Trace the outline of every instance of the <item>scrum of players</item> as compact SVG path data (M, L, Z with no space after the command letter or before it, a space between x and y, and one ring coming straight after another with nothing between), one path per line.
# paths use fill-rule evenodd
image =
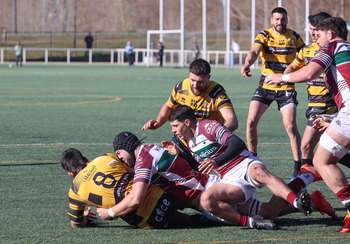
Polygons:
M313 212L329 215L333 220L338 217L331 205L318 189L310 194L305 189L311 182L323 180L344 205L348 212L344 220L344 225L339 231L344 233L350 231L350 187L345 175L337 163L350 167L350 123L347 117L350 104L350 44L346 40L348 34L345 21L323 12L309 16L310 24L310 33L313 43L306 46L297 32L287 28L288 19L286 10L280 7L272 10L270 19L272 27L258 34L241 70L243 77L250 77L250 66L261 56L263 65L259 85L250 102L247 122L246 143L233 132L238 128L238 121L231 100L222 86L211 79L211 68L209 63L202 59L196 59L189 65L189 76L175 85L169 98L163 105L156 118L145 123L141 130L155 130L169 121L174 136L171 140L159 142L162 146L145 144L132 132L125 131L117 134L113 142L114 152L105 154L90 161L78 150L71 148L63 152L61 159L62 167L74 178L72 186L69 190L69 203L68 214L72 228L88 226L97 218L89 206L94 206L102 219L109 220L121 218L132 226L145 229L154 228L169 228L173 226L205 226L215 224L235 225L259 229L277 230L274 220L281 215L298 212L308 216ZM289 137L294 160L294 172L288 184L268 170L264 162L257 155L257 124L263 114L275 99ZM302 140L296 126L296 113L297 101L294 83L307 82L309 98L307 114L308 120ZM273 197L267 202L262 202L254 196L255 191L265 186L271 191ZM197 210L198 214L188 215L181 212L185 207Z

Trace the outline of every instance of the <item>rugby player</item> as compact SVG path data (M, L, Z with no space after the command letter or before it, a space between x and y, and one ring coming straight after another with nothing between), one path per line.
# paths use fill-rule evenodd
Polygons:
M192 62L189 67L189 77L177 83L173 89L170 97L163 105L156 119L157 120L150 120L142 127L141 131L149 129L153 130L157 129L167 122L169 113L176 107L181 104L187 105L194 109L197 120L208 119L212 119L222 122L231 131L238 129L238 121L231 101L225 90L221 85L210 79L211 67L207 61L203 59L197 59ZM196 170L198 166L196 162L188 151L184 141L182 141L174 135L172 142L177 145L181 157L182 157Z
M278 7L272 10L270 20L272 27L261 32L256 36L255 41L250 50L241 69L241 74L245 77L249 77L250 66L254 64L260 53L262 61L262 75L260 79L259 86L254 93L249 106L246 131L246 139L249 151L257 155L258 136L257 131L258 124L262 115L263 115L273 101L276 101L282 116L284 126L289 137L294 160L294 171L293 176L296 176L299 172L301 164L301 149L300 151L301 139L297 127L296 118L297 94L293 83L288 83L281 85L269 85L264 82L266 75L277 73L282 73L294 59L296 55L305 45L299 34L287 27L288 19L287 12L284 8Z
M324 18L316 27L317 31L317 44L321 47L311 62L306 66L294 72L287 74L276 74L268 76L265 81L268 84L284 84L288 82L298 83L308 81L317 78L323 73L325 74L325 81L331 95L332 95L339 110L338 114L332 121L321 137L313 159L313 163L316 169L320 174L327 185L340 200L347 209L347 215L344 220L345 225L339 232L350 232L350 186L346 176L342 170L335 164L350 151L350 122L349 118L350 108L350 43L346 42L348 33L346 22L342 18L336 17Z
M259 215L266 216L270 218L276 218L281 212L285 213L294 212L295 208L286 207L286 203L276 201L267 203L263 203L253 198L247 200L245 204L239 205L232 207L232 211L239 212L237 216L241 216L242 222L237 218L219 218L211 213L206 211L200 205L200 198L203 193L221 181L219 175L196 173L182 158L175 154L172 154L160 147L155 145L145 145L141 143L135 135L130 132L122 132L115 137L114 144L115 152L122 161L130 167L135 168L134 184L133 189L127 197L121 202L115 206L109 209L97 209L100 217L104 219L125 214L137 207L142 202L145 191L150 183L159 186L170 194L175 201L178 208L190 207L202 211L209 220L231 224L238 224L252 228L274 229L275 226L273 222L257 216ZM315 195L315 199L331 210L331 206L327 203L321 194ZM307 185L303 181L298 178L302 183L295 184L295 190L298 192ZM308 174L311 180L312 175ZM324 206L321 210L324 212ZM313 181L308 181L307 184Z
M61 164L64 169L68 171L68 174L74 178L73 183L69 191L69 202L68 213L69 219L73 228L83 227L96 218L95 213L91 212L91 207L85 210L87 206L102 207L109 208L120 202L131 191L133 183L133 169L128 168L127 165L123 164L115 154L109 153L103 155L89 162L77 149L70 148L64 151L61 158ZM187 215L177 212L173 198L163 190L157 186L151 185L146 191L144 200L136 210L120 217L128 223L133 226L144 229L157 228L164 228L174 225L180 224L184 226L192 224L192 219ZM118 217L113 218L118 220Z

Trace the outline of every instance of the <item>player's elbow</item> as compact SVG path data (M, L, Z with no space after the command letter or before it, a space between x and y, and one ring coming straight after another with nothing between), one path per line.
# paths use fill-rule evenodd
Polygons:
M136 209L140 206L141 203L141 199L132 199L129 203L129 207L131 210L135 210Z
M81 228L85 226L83 222L82 223L78 223L71 221L71 227L74 228Z

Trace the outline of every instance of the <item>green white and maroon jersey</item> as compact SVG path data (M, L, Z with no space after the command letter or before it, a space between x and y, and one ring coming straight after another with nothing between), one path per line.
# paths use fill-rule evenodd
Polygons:
M193 153L197 161L203 161L209 158L215 158L222 154L227 148L224 143L231 134L231 132L225 126L218 122L213 120L203 120L201 121L197 121L195 134L193 138L188 138L187 142L189 150ZM242 153L233 159L225 163L221 166L214 170L219 174L222 177L229 171L242 161L248 157L244 152L248 150L243 150Z
M185 207L205 189L209 176L205 174L195 172L186 161L177 155L171 154L166 150L156 145L142 145L138 156L135 163L135 169L134 182L143 182L156 185L160 187L171 195L174 199L178 208L182 209Z
M325 74L325 81L330 93L334 96L334 99L339 109L345 106L346 102L349 107L350 103L350 43L346 42L342 40L338 40L327 44L320 48L315 57L312 61L320 65L324 70Z

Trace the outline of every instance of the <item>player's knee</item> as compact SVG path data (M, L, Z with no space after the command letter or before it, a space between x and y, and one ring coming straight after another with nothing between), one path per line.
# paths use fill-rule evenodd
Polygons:
M249 118L247 118L247 128L248 130L252 130L257 127L258 122Z
M301 144L301 151L303 155L308 155L310 152L310 144L308 143L306 143L302 141Z
M200 201L201 205L206 211L211 212L215 211L217 203L216 202L211 196L207 194L203 194L201 197Z

